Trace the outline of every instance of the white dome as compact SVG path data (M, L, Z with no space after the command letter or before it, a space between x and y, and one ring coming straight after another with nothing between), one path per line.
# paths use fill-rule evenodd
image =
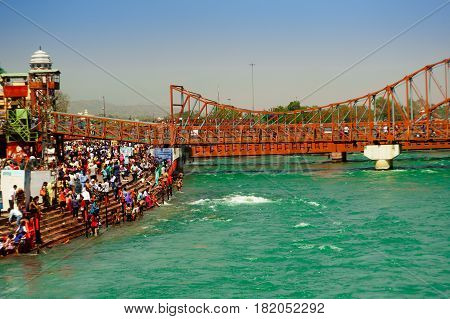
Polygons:
M51 64L52 64L50 56L44 51L40 49L39 49L32 54L30 61L30 67L33 68L51 68Z

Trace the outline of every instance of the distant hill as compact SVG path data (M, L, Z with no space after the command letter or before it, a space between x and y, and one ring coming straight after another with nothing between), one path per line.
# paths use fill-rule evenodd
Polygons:
M106 114L114 117L126 119L131 118L143 118L164 116L168 114L153 105L119 105L106 102ZM68 112L71 113L77 113L84 112L86 109L90 115L103 115L103 102L100 100L79 100L75 101L70 101ZM169 107L167 107L167 111L169 112Z

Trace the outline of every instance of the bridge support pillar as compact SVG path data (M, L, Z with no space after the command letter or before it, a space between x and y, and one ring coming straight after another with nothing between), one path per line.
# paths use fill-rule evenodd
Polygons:
M393 159L399 155L401 151L400 149L400 145L367 145L364 149L364 155L368 158L372 160L376 161L375 166L375 170L385 170L393 168Z
M59 161L64 161L64 140L62 135L57 135L56 137L55 135L56 144L55 149L56 155Z
M332 152L331 154L330 152L329 158L334 162L346 162L347 160L347 153L345 152Z

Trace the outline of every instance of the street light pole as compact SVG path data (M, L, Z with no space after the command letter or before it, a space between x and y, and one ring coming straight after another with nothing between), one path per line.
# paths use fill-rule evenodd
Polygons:
M217 89L217 101L220 105L220 88L218 84Z
M103 97L103 117L106 117L106 109L105 98L103 95L102 99Z
M255 64L253 63L252 63L248 65L252 66L251 67L251 73L252 89L252 106L253 112L255 108L254 107L254 68Z

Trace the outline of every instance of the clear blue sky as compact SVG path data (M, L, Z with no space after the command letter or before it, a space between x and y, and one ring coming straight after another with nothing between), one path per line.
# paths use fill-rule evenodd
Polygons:
M251 106L251 80L249 63L255 63L255 97L257 109L286 103L311 91L358 59L410 25L445 1L441 0L417 1L251 1L176 1L16 1L6 0L9 4L47 29L164 107L169 103L169 84L180 84L207 97L216 98L219 84L222 100L230 98L235 105L246 107ZM323 104L360 95L383 86L422 66L450 56L450 4L440 11L307 100L306 104ZM73 100L98 98L105 95L109 101L119 104L147 104L149 103L97 69L0 3L0 19L2 26L0 64L9 72L27 71L30 54L41 45L52 57L54 66L62 71L62 88Z

